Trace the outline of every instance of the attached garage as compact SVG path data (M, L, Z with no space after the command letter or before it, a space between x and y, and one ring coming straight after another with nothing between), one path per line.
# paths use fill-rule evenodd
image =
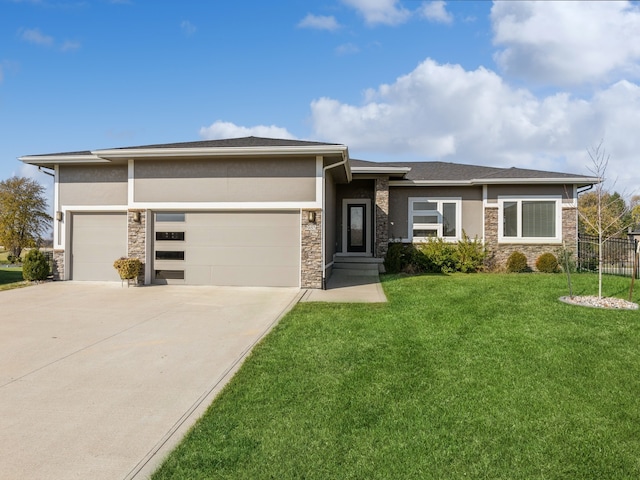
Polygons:
M118 281L119 277L113 266L114 260L127 255L127 215L123 212L88 213L77 212L72 214L71 241L70 279L74 280L97 281Z
M300 287L300 212L296 211L267 211L179 212L154 212L153 217L153 259L152 282L162 284L216 285L225 286L279 286Z

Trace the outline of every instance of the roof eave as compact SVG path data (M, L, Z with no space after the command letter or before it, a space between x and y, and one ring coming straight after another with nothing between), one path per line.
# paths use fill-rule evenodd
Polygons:
M108 159L101 158L95 155L38 155L33 156L23 156L18 158L21 162L28 164L45 167L45 166L50 167L57 164L76 164L99 163L111 163Z
M510 178L472 179L471 182L475 184L555 184L590 184L599 183L599 179L592 177L552 177L548 178L540 177L535 178Z
M537 185L546 184L576 184L581 186L599 183L599 179L591 177L583 177L561 178L558 177L554 178L513 178L491 179L450 180L398 180L390 181L390 186L468 186L491 185L524 184L533 184Z
M344 145L316 145L314 146L270 146L248 147L215 147L193 148L157 148L115 149L99 150L91 151L94 155L109 160L130 159L190 157L236 156L311 155L337 155L344 156L348 148Z

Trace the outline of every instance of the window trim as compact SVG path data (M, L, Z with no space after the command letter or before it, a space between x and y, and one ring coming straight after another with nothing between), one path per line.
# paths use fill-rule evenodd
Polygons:
M429 241L429 238L437 238L449 242L456 242L462 239L462 197L408 197L408 241L414 243L423 243ZM455 222L456 236L443 236L443 226L442 219L443 203L454 203L456 206L456 215ZM439 221L436 223L418 223L414 224L413 220L414 216L423 215L433 211L419 210L414 209L414 203L423 202L437 203L436 211ZM435 229L437 233L436 237L414 237L413 232L417 229Z
M563 208L562 199L562 195L502 195L498 197L498 223L497 227L498 233L498 243L527 244L561 244L563 236L562 227L562 212ZM547 202L551 201L555 202L555 237L522 237L522 202L533 201ZM517 236L504 236L504 203L517 203Z

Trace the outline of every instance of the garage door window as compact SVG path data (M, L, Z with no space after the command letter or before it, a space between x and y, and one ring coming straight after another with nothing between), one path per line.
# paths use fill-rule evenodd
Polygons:
M181 261L185 259L185 255L184 251L156 251L155 256L156 260L179 260Z
M185 212L156 212L156 222L185 222Z
M156 232L156 241L185 241L185 232Z
M155 270L155 280L184 280L184 270Z

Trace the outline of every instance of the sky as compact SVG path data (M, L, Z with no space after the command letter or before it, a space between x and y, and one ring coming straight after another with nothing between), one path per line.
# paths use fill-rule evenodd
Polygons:
M245 136L288 138L346 144L352 158L376 161L442 161L500 167L516 167L592 175L589 153L600 144L609 158L605 188L625 195L640 194L640 1L556 1L288 0L201 1L139 0L0 0L0 181L15 175L37 178L51 195L51 178L18 161L17 156Z

